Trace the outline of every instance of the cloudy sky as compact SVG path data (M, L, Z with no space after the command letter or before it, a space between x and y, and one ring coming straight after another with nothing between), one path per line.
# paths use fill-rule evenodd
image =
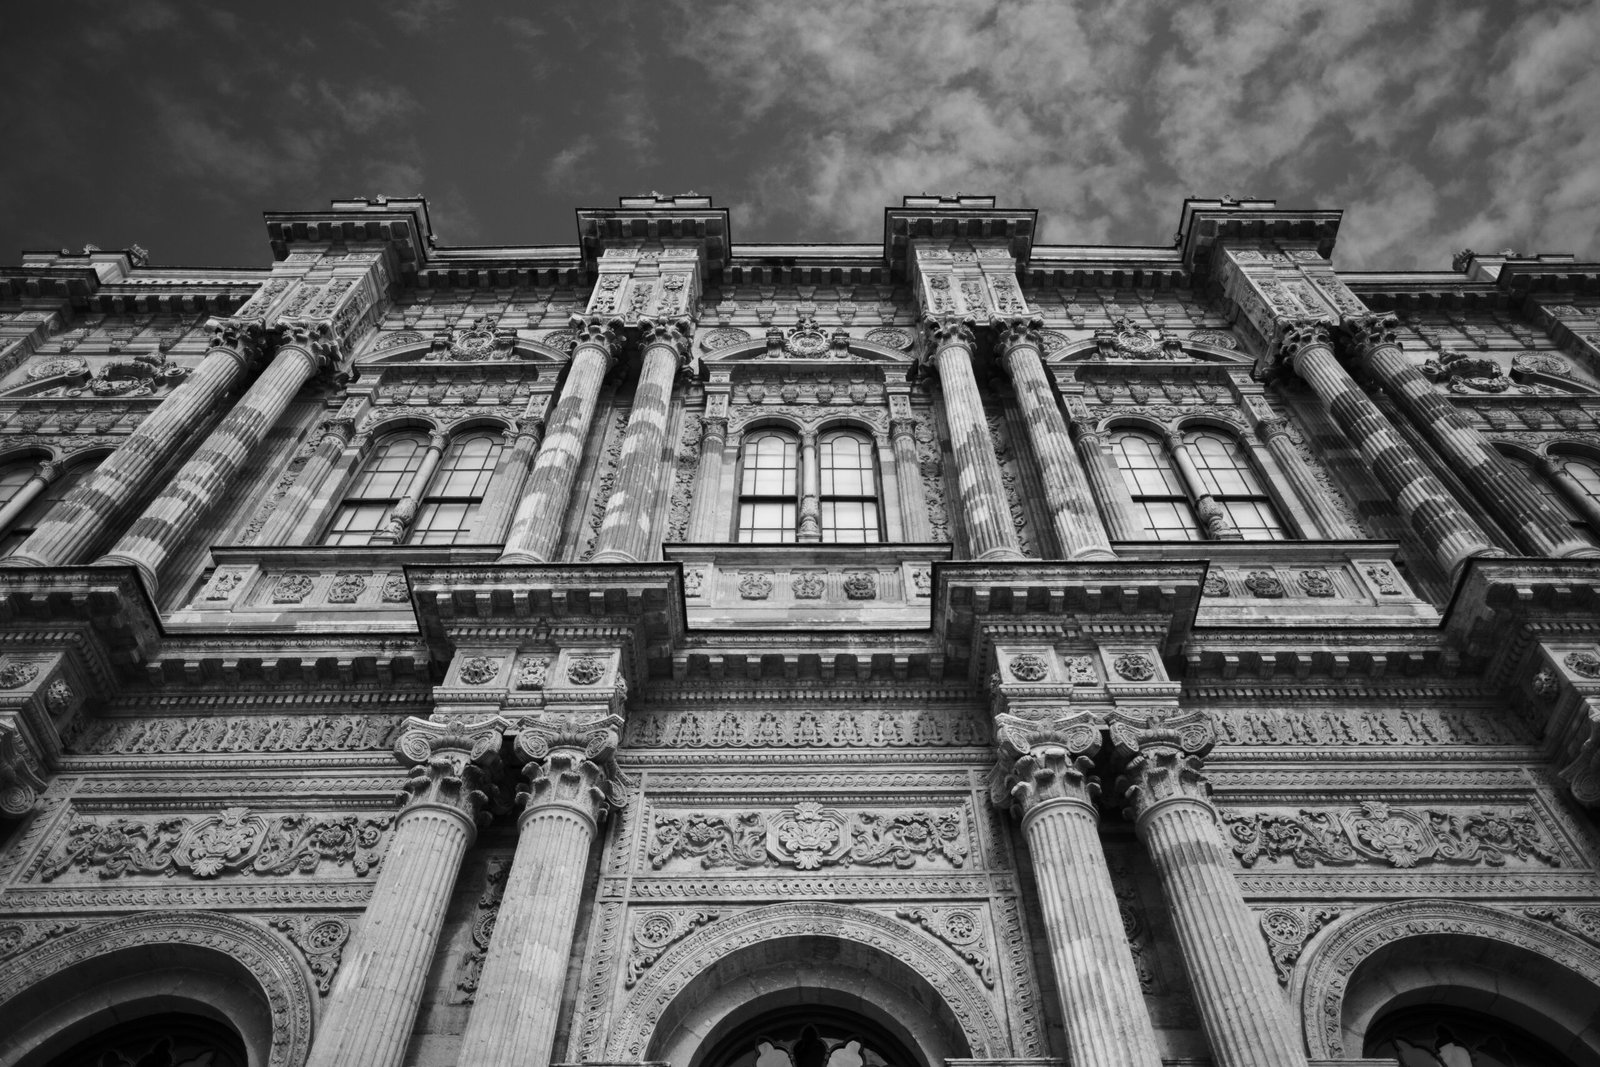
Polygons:
M1346 269L1444 268L1459 247L1600 254L1600 7L1592 0L1402 2L1250 0L1213 3L848 0L489 3L485 0L228 4L135 2L14 5L5 12L0 80L0 257L11 261L23 248L144 245L160 264L264 265L270 260L259 212L323 207L334 196L426 194L440 244L573 243L575 206L613 206L619 193L699 191L732 210L734 241L881 239L882 209L906 192L982 192L1040 210L1045 241L1166 244L1186 194L1275 196L1283 206L1347 209L1336 261Z

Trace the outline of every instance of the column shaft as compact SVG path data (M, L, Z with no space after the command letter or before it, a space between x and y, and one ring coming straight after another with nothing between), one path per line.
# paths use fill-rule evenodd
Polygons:
M929 542L932 537L915 438L915 419L896 419L891 422L891 440L895 463L895 474L902 540L909 543Z
M970 327L958 321L934 327L930 342L937 346L934 361L942 387L956 473L955 486L972 559L1024 559L1016 529L1012 522L1007 495L972 367L973 343Z
M800 465L800 498L796 542L820 542L822 538L820 511L820 467L817 434L813 431L806 431L801 434L799 461Z
M298 391L320 366L322 360L307 347L297 344L283 346L266 369L189 460L98 565L131 565L137 568L154 596L163 564L208 513L219 498L234 488L234 479L247 457L262 441Z
M263 546L274 546L287 544L325 478L348 445L353 434L353 427L350 422L327 422L315 449L302 468L293 486L278 503L257 536L257 543Z
M388 518L386 526L377 531L370 540L372 544L395 544L404 540L407 532L416 515L429 484L438 468L446 445L444 436L439 433L432 433L418 468L408 484L405 496L396 503Z
M504 1064L538 1067L552 1063L553 1044L584 882L585 868L595 822L568 807L544 806L525 816L471 1013L456 1062L461 1067L497 1067Z
M702 423L702 436L699 446L697 478L688 540L695 542L724 541L726 531L716 529L722 497L720 485L724 451L726 443L727 419L707 416Z
M192 373L164 400L112 454L67 494L16 552L0 564L8 566L61 566L81 562L84 552L117 524L202 421L239 379L260 345L259 330L219 331L211 349Z
M580 334L562 393L537 456L527 489L515 514L500 563L547 563L556 551L569 504L572 484L576 475L595 410L602 381L613 360L618 338L610 326L595 325Z
M35 473L0 510L0 534L4 533L15 521L40 495L59 473L59 466L51 462L42 462L38 467Z
M1288 480L1296 496L1316 524L1315 528L1305 531L1306 536L1343 540L1359 539L1366 535L1351 525L1336 508L1324 503L1328 490L1322 487L1289 438L1286 421L1276 419L1270 420L1263 419L1257 426L1257 433Z
M520 498L542 439L543 421L525 417L512 445L505 454L495 475L495 490L485 501L480 517L480 534L477 539L485 543L501 543L506 535L506 529L513 516L513 505Z
M1098 503L1111 540L1118 541L1140 540L1146 536L1143 526L1134 516L1126 484L1113 459L1106 453L1104 440L1088 419L1074 418L1071 424L1077 450L1089 484Z
M354 941L346 951L306 1067L399 1067L410 1040L428 972L435 954L444 917L464 853L474 837L472 823L457 810L428 805L403 812Z
M1217 502L1202 478L1181 434L1174 433L1167 435L1166 446L1191 496L1195 501L1195 511L1211 539L1239 541L1244 539L1224 508Z
M651 539L652 507L655 486L664 475L661 462L673 381L688 350L688 335L673 328L647 322L643 362L621 448L614 484L598 536L593 562L632 562L654 555Z
M1339 363L1327 341L1316 340L1299 343L1292 358L1295 372L1309 385L1349 441L1358 448L1367 465L1442 569L1453 576L1470 557L1502 554L1431 473Z
M1074 1067L1160 1067L1161 1061L1153 1027L1147 1012L1099 836L1097 812L1092 803L1063 800L1046 801L1029 812L1024 822Z
M1188 797L1157 801L1138 822L1138 831L1157 869L1213 1055L1219 1067L1287 1067L1305 1062L1305 1054L1290 1022L1257 927L1235 881L1230 858L1223 851L1209 803Z
M1023 325L1000 334L1004 365L1010 374L1038 463L1053 524L1064 559L1114 559L1084 471L1074 451L1064 421L1057 406L1053 387L1043 368L1036 332Z
M1539 493L1407 359L1397 344L1384 341L1366 348L1364 365L1429 441L1488 507L1492 515L1529 554L1554 557L1593 556L1598 550L1575 533L1565 517L1554 512Z

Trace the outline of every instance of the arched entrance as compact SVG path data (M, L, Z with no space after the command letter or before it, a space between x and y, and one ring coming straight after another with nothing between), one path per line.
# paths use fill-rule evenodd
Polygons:
M703 927L664 955L634 988L612 1028L607 1052L613 1060L664 1060L678 1067L876 1067L873 1056L889 1067L939 1067L948 1058L993 1058L1011 1055L1006 1030L989 997L965 963L939 945L881 913L837 904L788 903L742 913Z
M69 1049L49 1059L47 1067L248 1067L248 1054L241 1036L227 1024L203 1016L179 1012L161 1012L115 1024L81 1041Z

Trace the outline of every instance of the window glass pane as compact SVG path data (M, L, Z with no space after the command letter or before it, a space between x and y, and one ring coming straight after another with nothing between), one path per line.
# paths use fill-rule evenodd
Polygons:
M1226 500L1218 502L1245 540L1276 540L1285 539L1285 533L1273 509L1268 503L1257 500Z
M1212 431L1199 431L1188 434L1185 440L1205 491L1216 496L1265 496L1265 492L1242 449L1236 441Z
M442 544L467 543L473 540L474 524L503 447L503 440L499 434L490 432L475 432L453 439L447 448L424 496L407 537L408 544Z
M354 481L346 499L383 499L396 500L405 495L425 453L426 440L420 433L408 433L389 436L376 445L361 472Z
M0 470L0 507L8 503L25 484L32 478L37 467L34 463L10 465Z
M1134 503L1143 511L1145 529L1159 540L1201 540L1197 521L1187 501L1142 500Z
M831 501L825 500L819 505L823 541L842 543L855 543L878 542L879 536L876 502L872 501L850 500Z
M820 491L823 496L875 496L873 470L873 447L870 441L856 434L843 432L834 432L823 436L819 443Z
M740 503L739 542L794 542L796 533L796 505L791 502L773 502L758 501Z
M1583 489L1590 498L1600 502L1600 466L1589 460L1567 457L1563 465L1565 470ZM1537 479L1542 484L1544 479Z
M480 507L478 502L453 501L422 504L415 520L410 544L452 544L470 541L474 523Z
M759 433L744 445L743 476L741 491L742 495L793 495L797 490L797 442L791 438L770 431Z
M372 536L383 524L389 509L387 504L344 503L339 508L324 540L327 545L367 545Z
M1133 495L1185 496L1182 482L1166 453L1163 445L1152 436L1134 431L1120 431L1113 434L1114 454Z
M65 497L95 470L102 460L95 459L79 462L57 475L22 511L0 539L0 556L12 554L34 531L46 517L56 503ZM27 469L30 477L32 468Z

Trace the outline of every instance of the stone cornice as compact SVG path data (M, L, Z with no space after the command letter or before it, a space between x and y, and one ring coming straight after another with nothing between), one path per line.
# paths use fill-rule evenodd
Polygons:
M1320 257L1331 258L1343 210L1299 210L1279 209L1274 200L1190 198L1184 201L1177 237L1184 267L1198 279L1204 279L1211 271L1212 250L1219 241L1226 240L1248 243L1274 241L1314 242Z

